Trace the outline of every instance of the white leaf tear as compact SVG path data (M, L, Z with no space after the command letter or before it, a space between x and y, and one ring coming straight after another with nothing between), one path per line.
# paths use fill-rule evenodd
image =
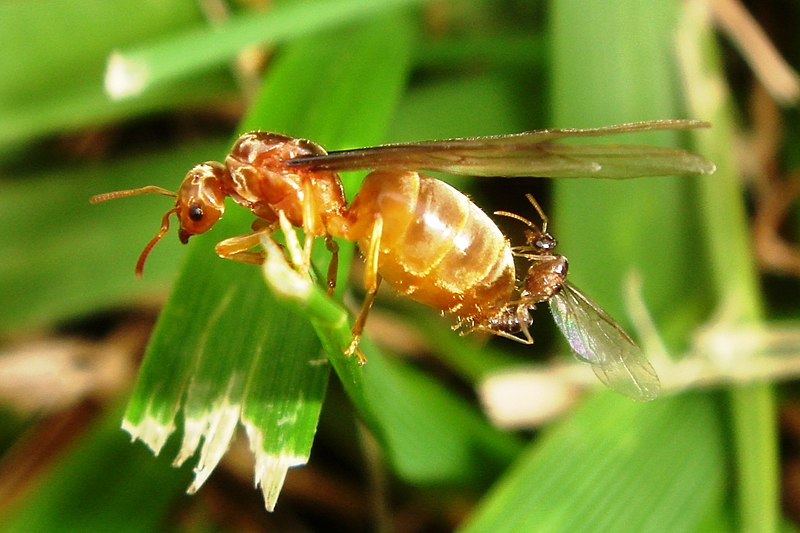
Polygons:
M193 420L187 419L185 436L178 456L175 461L177 466L193 454L201 437L203 441L200 451L200 456L194 471L195 477L187 492L192 495L202 486L214 470L232 442L237 424L240 418L241 404L230 404L226 403L209 412L207 416ZM190 427L193 432L190 436Z
M124 418L121 428L131 436L131 441L140 440L157 456L160 452L170 435L175 431L176 427L171 418L170 423L165 423L154 416L148 415L143 418L137 425Z
M262 432L253 425L243 421L250 444L250 448L256 459L254 481L256 487L260 487L263 495L266 509L271 512L274 510L278 497L283 486L288 469L292 467L301 466L307 463L308 457L288 454L273 454L265 452L263 444L264 440Z
M266 509L271 512L274 510L289 468L305 465L309 456L290 454L278 454L265 452L264 435L258 427L242 418L242 405L237 402L231 402L226 399L200 415L186 416L183 431L184 435L180 449L172 465L178 467L200 450L194 472L194 479L186 493L193 494L198 491L209 477L229 448L235 435L237 424L241 423L244 427L249 441L249 447L255 458L254 485L262 491ZM130 434L132 440L142 440L157 456L169 437L176 429L174 422L165 423L151 411L136 425L127 420L123 421L122 428Z

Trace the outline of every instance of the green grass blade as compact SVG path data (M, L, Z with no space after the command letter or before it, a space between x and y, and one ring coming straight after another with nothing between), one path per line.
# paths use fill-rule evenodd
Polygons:
M534 443L489 494L461 532L505 531L592 532L636 531L641 532L694 531L707 511L719 503L725 481L721 422L714 402L706 396L688 396L663 400L648 404L634 403L607 392L593 397L571 416Z
M133 397L126 413L126 428L158 451L173 428L178 410L184 407L186 427L180 460L187 458L205 435L198 473L193 489L200 485L222 455L239 419L248 428L257 458L258 471L268 508L273 507L287 468L305 462L309 453L328 373L327 365L318 363L321 348L305 317L277 303L259 279L255 268L213 258L213 243L247 217L245 213L232 213L215 230L215 234L195 238L188 262L162 315L152 341ZM289 50L284 61L275 65L260 99L277 109L282 97L275 88L289 89L298 69ZM333 64L344 49L355 50L362 33L357 31L331 45L332 36L295 45L320 57L319 49L329 50L327 58ZM279 129L286 126L259 113L258 107L248 120ZM331 92L317 82L315 100L324 100ZM328 108L327 119L337 122L345 119Z
M733 151L734 127L732 104L721 65L720 53L708 14L701 6L688 4L682 14L679 38L682 65L688 88L689 103L693 112L704 114L715 123L714 135L696 135L697 145L718 162L719 172L711 179L701 179L698 184L697 202L702 213L712 281L718 304L722 310L719 327L735 328L740 325L756 323L764 319L758 278L751 248L750 231L743 197L742 178L737 169L738 154ZM742 530L758 532L775 531L779 523L779 475L776 401L772 387L766 383L734 387L729 391L736 449L738 512Z
M114 53L110 58L106 78L106 89L113 98L120 98L137 95L151 86L156 86L194 72L230 62L244 49L249 47L275 44L335 26L339 26L405 5L416 4L420 0L385 0L370 2L355 0L315 0L300 2L284 2L263 13L251 13L230 19L219 26L196 29L162 42L157 42L141 47Z

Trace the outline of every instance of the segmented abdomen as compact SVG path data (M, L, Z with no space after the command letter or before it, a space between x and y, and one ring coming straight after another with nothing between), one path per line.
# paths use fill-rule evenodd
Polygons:
M379 213L384 221L378 272L397 290L422 303L453 314L466 321L479 323L493 315L511 300L514 289L515 271L511 251L506 239L489 217L464 195L442 181L412 172L398 172L376 171L367 176L358 198L352 203L351 212L362 224L365 217ZM370 235L363 235L358 239L361 250L368 251Z

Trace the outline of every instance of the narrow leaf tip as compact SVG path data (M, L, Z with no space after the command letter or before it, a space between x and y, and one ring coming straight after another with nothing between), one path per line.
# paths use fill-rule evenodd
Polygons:
M300 455L283 453L270 453L265 451L264 435L257 427L252 424L245 422L245 428L247 433L251 451L255 457L256 462L255 466L254 479L255 486L261 488L266 508L269 512L273 512L282 488L289 468L307 464L308 457Z

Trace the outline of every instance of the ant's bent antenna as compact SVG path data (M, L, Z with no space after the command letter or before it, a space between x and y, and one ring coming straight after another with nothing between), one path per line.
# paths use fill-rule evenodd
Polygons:
M515 213L504 211L495 211L494 214L499 216L503 216L515 219L525 224L532 229L539 231L542 233L546 234L549 221L548 217L545 214L541 207L535 199L532 194L528 193L526 197L536 210L542 222L542 226L541 228L531 221Z
M149 241L141 253L136 265L135 273L137 278L141 278L143 273L144 264L148 255L157 242L165 235L169 228L169 216L172 214L177 212L178 208L176 207L169 210L163 215L161 227L157 234Z
M145 194L160 194L172 197L177 197L177 193L168 190L160 187L151 185L135 189L123 190L100 194L91 197L89 201L93 204L114 199ZM147 244L141 253L136 265L135 271L137 278L141 278L143 273L144 264L150 252L157 242L165 235L169 228L169 216L178 211L178 207L176 206L165 213L162 219L162 223L161 228L158 232Z

